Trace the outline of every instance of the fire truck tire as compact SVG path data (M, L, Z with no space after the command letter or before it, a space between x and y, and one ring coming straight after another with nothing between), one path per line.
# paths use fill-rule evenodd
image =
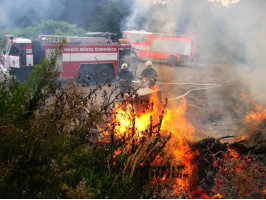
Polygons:
M180 64L178 58L175 56L169 56L167 60L167 64L171 66L176 66Z
M97 70L96 75L97 73L97 80L100 82L104 82L109 79L109 80L113 80L115 76L114 70L111 66L107 65L100 65L98 69Z
M91 67L84 67L79 70L79 75L80 73L79 77L76 78L76 82L78 83L87 82L92 82L94 80L95 76L95 70Z

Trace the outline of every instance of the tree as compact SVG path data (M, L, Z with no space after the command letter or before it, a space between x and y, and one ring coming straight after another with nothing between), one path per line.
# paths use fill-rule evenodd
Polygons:
M25 28L31 26L36 26L36 24L40 23L44 20L49 20L64 21L72 24L76 24L77 28L82 28L86 30L93 31L103 31L114 32L118 34L120 33L120 22L123 17L129 13L133 4L133 0L75 0L77 1L69 0L13 0L0 3L1 8L0 13L3 9L3 11L0 16L1 16L0 28Z
M49 20L45 20L40 23L37 23L37 21L34 25L24 28L15 30L13 33L15 35L23 35L27 37L35 37L39 35L39 34L54 35L74 35L85 36L85 30L80 28L77 28L77 25L66 23L68 22L60 21Z

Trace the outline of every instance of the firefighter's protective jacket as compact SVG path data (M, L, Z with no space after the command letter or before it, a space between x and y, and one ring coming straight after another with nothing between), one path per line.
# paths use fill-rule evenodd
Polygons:
M148 67L144 69L141 73L139 77L139 78L141 81L152 80L154 83L155 84L158 78L158 76L156 70L151 67Z
M119 81L119 86L130 86L132 84L133 78L133 74L132 72L127 69L129 68L125 68L121 70L116 77L116 80Z

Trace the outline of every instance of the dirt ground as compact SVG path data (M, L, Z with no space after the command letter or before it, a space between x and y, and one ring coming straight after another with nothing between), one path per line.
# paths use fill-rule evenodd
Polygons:
M247 100L243 98L241 94L248 93L247 83L239 73L239 68L229 64L205 64L208 62L201 61L189 65L183 66L172 67L160 64L155 64L161 84L159 84L160 89L164 97L171 99L176 98L186 93L190 90L198 89L187 94L185 97L187 101L187 109L186 116L188 121L195 127L196 133L195 132L196 139L206 138L207 136L219 138L226 136L236 136L236 139L245 134L245 116L250 110L252 106ZM187 85L181 84L164 84L169 82L174 83L195 83L195 85L192 84ZM178 104L181 99L168 101L171 104ZM196 85L197 84L208 84L206 85ZM211 88L205 90L201 88Z

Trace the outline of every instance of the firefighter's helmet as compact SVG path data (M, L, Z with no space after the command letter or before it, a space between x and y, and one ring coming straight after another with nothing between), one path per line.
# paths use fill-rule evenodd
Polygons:
M127 63L123 63L121 67L123 69L128 68L128 67Z
M145 66L148 67L152 67L152 62L150 60L146 62Z

